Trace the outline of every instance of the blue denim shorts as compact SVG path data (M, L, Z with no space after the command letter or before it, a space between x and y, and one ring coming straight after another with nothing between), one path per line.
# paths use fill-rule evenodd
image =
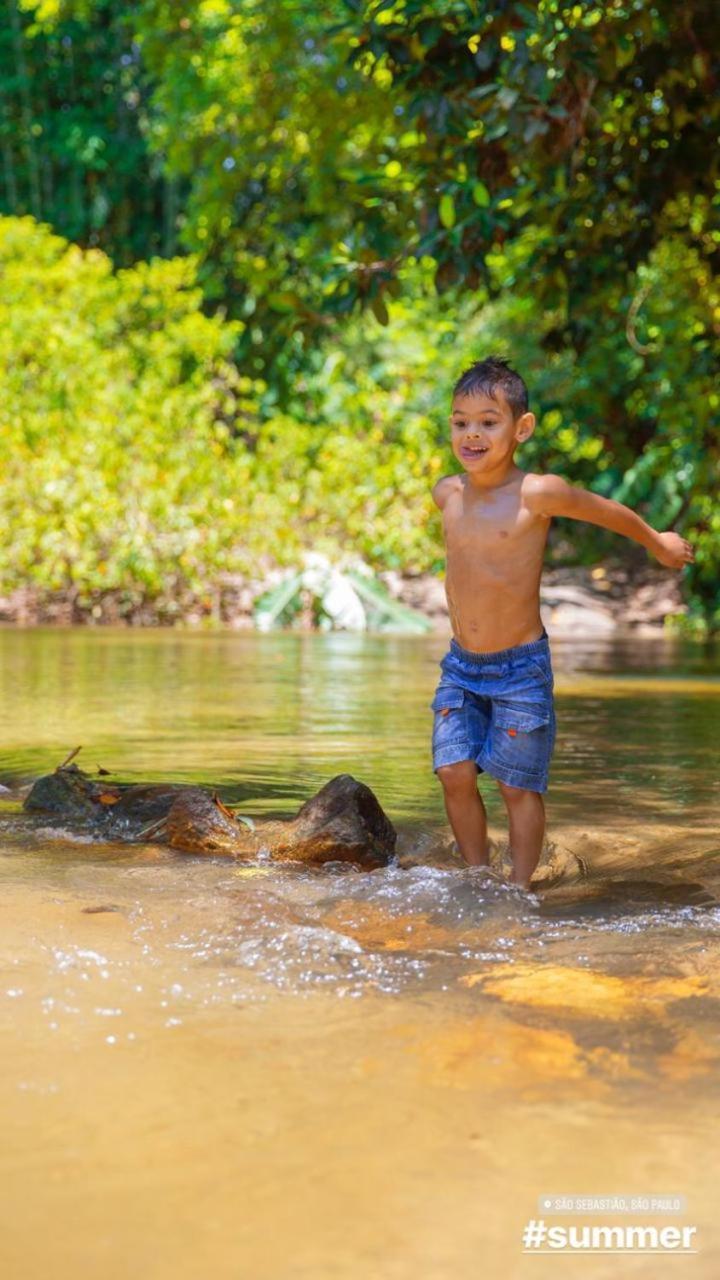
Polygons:
M465 650L453 638L449 651L440 664L442 675L431 705L434 712L432 744L433 769L467 760L474 761L478 769L509 785L537 792L547 791L548 771L554 745L556 728L553 701L553 675L547 632L537 641L486 654Z

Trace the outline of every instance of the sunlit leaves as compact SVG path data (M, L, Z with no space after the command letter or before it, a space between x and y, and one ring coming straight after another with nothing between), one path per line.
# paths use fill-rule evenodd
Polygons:
M439 215L442 226L449 230L455 225L456 217L454 200L451 194L447 193L442 196L439 207Z

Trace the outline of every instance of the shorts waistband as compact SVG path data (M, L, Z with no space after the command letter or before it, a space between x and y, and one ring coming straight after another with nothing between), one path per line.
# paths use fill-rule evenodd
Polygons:
M505 661L540 653L549 649L549 640L547 630L543 627L542 635L534 641L502 650L483 653L465 649L453 637L450 642L450 651L457 657L467 662L480 664L490 662Z

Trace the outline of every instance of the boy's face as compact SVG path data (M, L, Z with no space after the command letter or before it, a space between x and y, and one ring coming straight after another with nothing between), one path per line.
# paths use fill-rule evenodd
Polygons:
M529 411L515 419L503 392L498 388L493 399L481 393L455 396L453 400L450 421L452 430L451 443L454 454L468 473L492 471L511 461L518 443L528 439L534 430L535 418Z

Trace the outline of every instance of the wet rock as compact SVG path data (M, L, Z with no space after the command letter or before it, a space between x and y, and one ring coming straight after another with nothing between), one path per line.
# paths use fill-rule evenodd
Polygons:
M260 849L260 842L249 829L238 821L224 805L201 788L185 788L182 794L176 797L168 813L165 825L165 838L170 847L180 852L218 856L229 856L239 858L256 856Z
M600 878L574 885L552 882L554 893L543 901L541 915L562 917L571 912L575 919L587 915L595 917L600 907L615 912L635 914L668 905L675 906L716 907L719 900L701 883L677 880L673 882L632 879ZM540 890L551 886L544 883L537 885ZM534 877L530 888L536 889L536 882Z
M24 801L24 808L29 811L51 814L68 819L81 818L92 820L98 817L102 812L99 796L103 792L117 800L120 791L99 785L75 765L71 764L57 769L54 773L39 778L34 784Z
M488 967L481 972L463 975L457 980L462 986L470 988L480 984L484 992L498 998L505 1004L562 1010L565 1016L579 1015L596 1019L620 1020L643 1015L663 1017L668 1003L697 997L709 993L709 982L702 977L652 979L641 975L623 976L552 964L539 965L502 963Z
M316 863L334 860L354 862L364 866L386 866L394 854L397 835L371 789L349 775L338 775L302 806L293 822L289 824L273 850L273 856Z
M173 804L166 823L167 839L172 848L186 853L221 855L251 859L264 850L274 860L320 864L330 861L342 861L365 867L386 866L394 854L396 832L370 788L348 775L338 775L303 805L294 820L259 824L255 832L240 826L227 809L200 789L185 793Z
M138 834L147 826L167 818L177 799L192 789L180 784L145 784L121 788L118 800L111 808L109 821L113 834Z
M35 782L24 800L24 807L27 811L49 814L86 829L89 824L103 826L109 835L121 837L138 835L146 825L165 818L178 795L187 788L174 784L144 785L110 784L91 777L74 764L60 766L54 773L42 777Z

